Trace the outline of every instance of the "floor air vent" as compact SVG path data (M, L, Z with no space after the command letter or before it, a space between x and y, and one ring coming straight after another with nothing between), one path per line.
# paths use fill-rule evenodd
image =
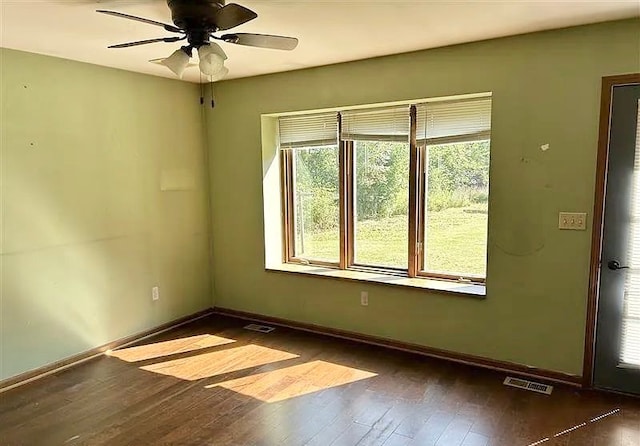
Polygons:
M505 385L522 389L544 394L549 395L553 392L553 386L548 385L534 382L512 377L507 377L504 382L504 386Z
M269 333L275 330L275 329L276 328L267 326L254 324L250 324L246 326L245 325L244 329L264 333Z

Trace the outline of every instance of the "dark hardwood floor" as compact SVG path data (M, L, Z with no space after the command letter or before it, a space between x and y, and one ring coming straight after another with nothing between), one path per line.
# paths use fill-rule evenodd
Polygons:
M0 445L12 445L348 445L525 446L541 444L547 446L640 446L640 400L558 386L550 397L503 386L504 374L282 328L266 335L241 329L247 322L220 316L210 316L126 349L0 394Z

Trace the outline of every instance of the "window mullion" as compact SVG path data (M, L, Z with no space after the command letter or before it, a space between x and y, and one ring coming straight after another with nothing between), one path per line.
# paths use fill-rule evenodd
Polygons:
M426 249L426 234L425 229L427 215L426 210L428 181L427 177L428 155L427 148L421 145L420 147L417 147L418 163L418 170L417 177L418 185L417 228L418 245L417 254L417 263L418 267L417 272L417 276L424 270Z
M419 188L419 178L420 170L417 146L417 110L415 106L411 106L410 111L410 155L409 178L409 213L408 218L409 222L408 227L408 273L409 277L417 277L419 269L419 251L418 247L419 237L419 196L418 192Z
M282 258L285 263L289 261L289 245L290 241L289 230L288 203L288 192L289 184L288 186L287 173L288 169L286 152L284 150L280 150L279 154L280 160L280 173L281 195L282 223Z
M347 163L347 150L345 142L341 140L342 130L342 117L340 113L337 114L338 126L339 167L339 201L340 215L339 219L340 231L340 258L339 263L340 269L347 269L348 247L348 218L347 214L348 210Z
M346 268L353 266L354 262L355 240L355 217L354 194L355 194L354 149L353 141L348 141L344 143L345 145L345 156L346 160L345 167L346 201Z
M283 150L281 153L281 181L283 193L282 199L283 217L283 256L285 262L289 262L295 255L295 228L293 204L293 155L291 150Z
M342 131L342 117L338 113L339 155L339 172L340 210L340 269L348 269L353 263L353 217L353 177L353 145L351 141L344 141L341 139Z
M289 193L288 197L289 203L288 210L289 208L289 222L290 220L289 233L290 240L289 247L289 255L290 259L296 258L296 226L297 222L296 201L295 199L296 195L295 170L296 172L296 155L293 150L288 150L288 170L287 174L289 179Z

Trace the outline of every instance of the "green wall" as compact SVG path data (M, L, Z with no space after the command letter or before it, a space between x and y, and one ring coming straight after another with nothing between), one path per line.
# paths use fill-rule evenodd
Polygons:
M212 306L209 260L209 215L205 143L198 87L190 84L10 50L1 50L1 122L2 210L0 322L0 380ZM151 302L151 287L160 286L160 301Z
M209 156L206 152L198 87L190 84L10 50L0 50L1 98L0 380L212 306L228 307L581 375L590 238L590 233L557 231L558 211L592 211L601 76L640 71L640 20L629 20L521 36L286 73L222 82L216 87L217 109L208 112ZM483 300L380 285L362 284L265 271L261 115L266 114L481 92L493 91L493 124L487 298ZM359 306L359 291L370 291L370 307ZM151 302L152 286L160 286L160 301ZM209 239L213 239L213 278L210 273ZM211 181L211 213L206 192ZM539 147L547 142L552 148L545 153Z
M582 374L582 366L591 232L570 232L557 230L558 211L584 211L592 214L601 76L640 71L640 20L628 20L514 37L279 74L222 82L217 88L217 108L209 114L214 274L217 306L323 325L578 375ZM262 183L261 114L453 95L493 91L493 119L487 300L437 294L423 291L284 274L265 271ZM359 307L359 291L369 290L369 307ZM550 151L540 151L541 144L550 143Z

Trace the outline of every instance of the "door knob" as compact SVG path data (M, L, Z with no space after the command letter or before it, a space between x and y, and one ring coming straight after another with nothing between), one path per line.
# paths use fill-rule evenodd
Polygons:
M616 260L610 260L607 265L610 270L614 270L629 269L629 266L621 266L619 262Z

